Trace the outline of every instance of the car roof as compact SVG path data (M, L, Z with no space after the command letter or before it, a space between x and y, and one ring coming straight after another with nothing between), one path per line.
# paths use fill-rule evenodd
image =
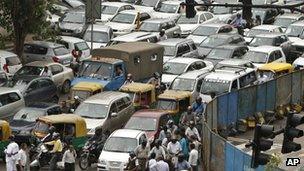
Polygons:
M193 70L195 71L190 71L182 74L177 77L177 78L192 79L197 79L195 78L202 76L200 75L204 75L210 71L202 70Z
M138 111L137 111L131 116L134 117L144 117L155 118L159 118L164 115L165 115L169 113L163 110L149 109L143 109Z
M145 20L142 22L147 23L161 23L170 22L174 22L174 20L172 19L164 19L156 18L152 18L150 19Z
M156 35L148 32L131 32L131 33L115 37L116 38L110 39L113 41L131 42L140 40L145 39L152 37L156 37L154 36Z
M8 87L0 87L0 94L12 92L16 92L20 93L21 92L17 89Z
M231 37L239 36L241 35L235 34L226 34L223 33L219 34L214 34L209 36L209 37L213 37L226 38L227 39Z
M106 25L94 24L93 27L93 31L95 31L108 32L111 28L111 27ZM87 30L91 30L91 27L88 27Z
M232 44L225 44L227 45L223 45L213 48L216 49L229 49L233 50L240 47L248 47L246 45L242 45Z
M242 59L227 59L222 61L221 60L218 64L226 65L224 64L229 65L240 65L248 63L252 63L251 62L250 60Z
M119 13L132 14L137 15L138 12L142 13L145 11L141 11L137 9L138 10L124 10L119 12Z
M25 44L32 45L36 45L40 46L54 48L59 47L63 46L61 47L64 47L64 45L52 42L44 41L35 41L31 42Z
M61 64L49 61L33 61L35 62L31 62L24 65L27 66L32 66L41 67L48 66L54 64L61 65Z
M127 129L119 129L115 131L109 136L112 137L116 137L131 138L136 138L137 140L138 136L141 136L139 135L144 134L144 132L139 130Z
M176 46L178 44L188 42L193 42L193 40L191 39L173 38L168 38L168 39L161 41L160 41L156 44L165 45L172 46Z
M262 52L267 53L267 54L271 52L276 50L280 50L281 49L280 47L265 45L261 46L255 47L250 47L249 51Z
M260 37L273 38L284 35L287 35L283 33L269 33L265 34L259 34L254 37Z
M170 59L170 60L166 62L167 64L167 62L174 63L188 64L199 61L203 61L203 60L195 58L180 57L178 57L176 58Z
M165 1L161 3L167 4L180 5L181 1Z
M130 5L130 4L122 2L102 2L102 4L100 5L104 6L102 5L106 6L110 6L121 7L126 5Z
M90 97L83 102L91 103L106 104L108 104L117 99L119 99L125 97L129 97L129 95L125 93L114 91L106 91L99 93Z
M213 72L209 73L211 74L206 75L205 79L216 79L220 80L231 81L235 79L240 77L241 76L245 75L250 72L254 71L254 69L242 67L226 66L224 66L217 69Z
M302 14L292 13L285 13L282 15L280 15L275 18L284 18L293 19L297 19L302 16L304 16Z
M17 56L15 53L3 50L0 50L0 57L8 57Z
M61 38L61 40L68 42L76 43L81 42L86 42L82 39L70 36L60 36Z
M261 25L259 25L252 28L252 29L263 30L272 30L278 28L280 28L280 26L275 25L263 24Z
M197 27L203 26L214 27L218 27L229 26L229 24L221 23L207 23L205 24L201 24Z

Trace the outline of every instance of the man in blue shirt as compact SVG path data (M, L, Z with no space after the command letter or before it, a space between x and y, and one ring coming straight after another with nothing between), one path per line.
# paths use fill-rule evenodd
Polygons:
M195 114L196 112L196 115L201 115L203 113L204 109L204 104L202 102L202 98L201 97L197 97L196 101L192 104L192 110Z

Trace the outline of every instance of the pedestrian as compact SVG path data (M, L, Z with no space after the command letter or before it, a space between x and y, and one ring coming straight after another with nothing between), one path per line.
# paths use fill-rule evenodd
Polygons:
M21 146L21 148L18 153L18 156L16 164L17 171L24 171L26 167L27 163L27 145L26 143L22 143Z
M150 156L153 152L154 154L155 152L156 158L162 157L161 156L165 158L166 158L165 150L163 146L162 148L162 141L160 140L156 140L155 146L151 149L150 154Z
M6 167L7 171L14 171L18 170L16 168L16 162L18 158L19 147L17 143L14 141L14 137L13 135L9 137L9 143L7 147L4 151L6 159Z
M165 137L166 139L167 133L168 133L172 134L171 133L170 129L169 131L166 125L165 124L162 128L161 132L160 130L159 138L158 139L162 141Z
M127 85L134 82L133 79L133 77L131 73L130 73L126 75L128 76L127 77L123 85Z
M188 159L189 153L189 149L188 140L185 134L185 129L183 126L180 130L180 134L181 138L179 141L179 142L181 146L181 151L183 154L185 159Z
M165 33L165 29L162 29L160 32L158 37L158 41L162 41L167 39L167 37Z
M256 15L254 26L257 26L262 24L261 18L260 15Z
M136 147L135 152L134 150L137 159L138 161L138 170L143 171L146 169L146 165L149 155L149 151L150 151L149 147L147 143L148 142L144 140L140 145Z
M178 128L174 123L174 121L170 119L167 123L167 127L170 131L172 135L173 135Z
M157 162L155 158L156 158L156 154L155 153L151 153L150 156L150 160L148 162L147 166L149 169L149 171L157 171Z
M191 166L192 170L193 171L198 171L198 152L195 148L195 144L191 143L190 146L190 150L191 150L190 152L189 159L188 161Z
M66 102L67 101L62 101L61 104L61 112L64 113L70 113L70 106L69 108Z
M63 164L64 162L64 170L67 171L75 171L75 162L77 155L75 150L73 146L71 145L69 145L67 150L64 153L62 159Z
M60 134L58 133L54 133L53 136L53 141L48 142L44 143L48 145L53 145L53 149L50 152L52 155L50 162L50 166L49 169L50 171L54 171L56 169L57 165L57 163L62 152L63 148L62 142L61 142L60 138Z
M181 155L178 155L178 161L175 166L175 170L177 171L181 171L188 170L190 171L191 167L190 165L185 159L183 154L179 154Z
M195 101L192 105L192 111L197 115L201 115L204 111L204 102L203 104L202 99L201 97L197 97Z
M130 152L128 162L125 170L132 171L133 171L137 170L136 163L136 156L134 152Z
M201 141L201 139L198 131L196 127L195 128L195 123L192 121L191 120L189 127L188 126L185 132L185 133L189 140L190 138L191 140L191 136L194 135L197 137L198 141Z
M192 106L188 106L187 110L183 115L181 122L182 126L183 125L189 126L190 122L190 121L194 121L196 124L196 117L194 113L193 112Z
M172 134L169 132L166 133L166 139L165 137L162 141L162 146L167 147L168 143L172 140L171 139Z
M197 139L196 135L192 135L190 136L191 140L190 138L191 144L192 142L195 146L195 148L198 152L199 151L201 144Z
M168 143L167 148L168 154L168 158L167 156L168 161L171 161L172 165L171 165L173 169L177 161L177 157L178 155L182 150L180 143L178 142L176 137L175 136L173 137L172 138L171 142Z
M168 163L165 162L163 157L159 157L158 159L157 157L157 171L169 171L169 167Z

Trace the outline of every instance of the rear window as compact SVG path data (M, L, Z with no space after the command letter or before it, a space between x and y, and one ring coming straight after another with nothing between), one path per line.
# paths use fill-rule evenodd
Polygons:
M75 44L75 48L78 52L78 50L82 50L81 51L89 49L89 48L86 42L79 42L81 43L77 43Z
M8 94L4 94L0 95L0 107L3 106L7 105L11 103L13 103L21 99L17 93L6 93Z
M46 54L47 52L47 48L35 45L31 45L27 44L24 46L24 51L25 53L38 54Z
M58 47L54 49L54 54L57 56L65 55L69 53L69 51L63 46L59 47Z
M11 57L7 57L6 59L6 63L8 66L19 65L21 63L18 57L17 56L13 56Z

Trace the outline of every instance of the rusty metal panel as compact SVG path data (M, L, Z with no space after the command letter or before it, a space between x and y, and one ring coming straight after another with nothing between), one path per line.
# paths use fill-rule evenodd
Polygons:
M292 94L291 90L292 78L292 74L287 74L289 75L280 76L282 77L277 78L276 83L276 106L283 105L287 104L291 102L291 94Z
M202 145L202 150L203 150L202 152L203 156L202 160L203 164L203 168L207 169L205 170L211 170L209 169L210 167L210 156L211 152L210 154L211 145L210 147L211 143L211 130L209 129L207 124L205 123L203 124L202 143L201 141Z
M238 111L238 92L236 91L229 93L228 100L228 115L227 119L228 125L233 122L236 123Z
M228 95L230 94L226 94L222 95L218 97L218 101L217 105L218 111L217 115L218 127L222 128L227 126L227 124L228 118L227 120L228 112Z
M291 84L292 88L292 103L299 103L301 100L301 88L302 90L301 81L302 83L301 77L301 73L299 71L292 73L292 86Z
M301 101L303 99L304 95L304 69L300 71L301 73L301 88L302 86L301 95Z
M218 109L217 102L218 104L218 100L216 97L213 101L213 106L212 104L213 109L212 122L212 126L209 127L212 128L217 128L218 124L217 126L217 119Z
M266 110L273 110L275 108L276 100L276 80L271 80L266 83Z
M205 113L206 111L206 122L208 123L209 127L212 125L213 109L213 106L212 108L213 104L213 101L211 101L211 102L207 104L206 109Z
M256 108L256 112L264 112L266 109L266 97L267 87L266 83L264 83L257 86L257 93Z
M221 171L225 169L225 140L218 135L214 133L212 133L211 136L211 153L210 170L213 171Z
M256 97L257 95L256 90L256 86L253 86L249 87L239 90L238 107L238 117L236 118L240 119L247 118L245 117L251 116L255 113L256 107Z

